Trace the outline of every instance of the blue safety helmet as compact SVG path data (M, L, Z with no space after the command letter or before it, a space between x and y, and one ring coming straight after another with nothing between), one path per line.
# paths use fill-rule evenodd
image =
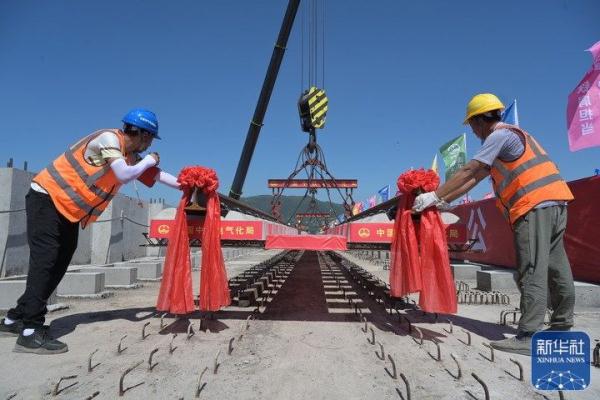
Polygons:
M157 139L161 139L158 135L158 120L155 113L149 110L140 108L136 108L131 110L123 117L122 122L145 130L153 135L153 137Z

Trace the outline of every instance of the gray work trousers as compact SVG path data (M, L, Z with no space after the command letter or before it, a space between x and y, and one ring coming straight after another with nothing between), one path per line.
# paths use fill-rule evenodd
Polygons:
M530 334L540 330L543 326L546 309L549 303L553 311L551 319L551 326L555 328L564 328L573 326L573 318L575 299L575 291L572 273L565 249L563 239L567 223L567 207L558 205L537 209L533 209L517 220L513 227L514 231L515 246L517 254L518 284L521 294L520 307L522 315L517 329L521 333ZM550 303L547 302L550 295Z

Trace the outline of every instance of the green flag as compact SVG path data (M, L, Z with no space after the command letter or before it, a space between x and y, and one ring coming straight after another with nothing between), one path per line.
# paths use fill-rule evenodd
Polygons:
M455 138L441 146L439 150L442 156L445 166L445 177L446 181L462 167L466 164L467 159L466 144L466 134L463 134L456 138Z

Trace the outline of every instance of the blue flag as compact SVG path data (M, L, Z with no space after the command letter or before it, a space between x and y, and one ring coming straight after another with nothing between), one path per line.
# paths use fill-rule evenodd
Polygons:
M515 99L505 110L502 114L502 122L503 122L514 125L519 126L519 121L517 107L517 100Z
M381 198L381 202L385 202L385 201L389 200L390 189L390 185L387 185L379 190L378 193Z

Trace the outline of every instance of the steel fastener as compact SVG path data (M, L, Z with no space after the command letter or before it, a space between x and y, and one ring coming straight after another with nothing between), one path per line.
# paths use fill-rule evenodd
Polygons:
M214 359L213 374L217 374L218 368L219 366L218 359L221 352L221 350L219 350L216 354L215 358Z
M95 367L96 367L101 364L99 363L92 365L92 359L94 354L100 350L98 349L96 349L89 355L88 360L88 372L92 372Z
M516 379L523 381L523 367L520 362L511 358L509 358L510 361L518 366L519 370L519 375L518 377L506 370L504 370L504 372Z
M150 353L148 361L148 370L151 371L153 370L156 365L158 365L158 362L153 364L152 361L153 361L153 357L156 352L158 352L158 348L154 348Z
M450 329L448 330L445 328L443 328L443 330L449 333L453 333L453 322L449 319L447 319L448 324L449 322Z
M480 378L474 373L471 373L472 377L480 383L484 390L485 398L485 400L489 400L489 392L487 386L484 381Z
M375 333L373 328L371 327L370 326L371 335L371 339L367 338L368 342L372 345L376 344L375 343Z
M411 338L415 341L415 342L421 346L423 345L423 334L420 328L415 326L415 330L416 330L419 336L419 340L417 341L418 340L414 337Z
M471 338L471 334L470 332L463 329L462 331L467 334L467 342L464 341L460 339L458 339L459 341L468 346L471 346L472 341Z
M460 380L462 376L462 372L461 367L456 355L452 353L450 353L451 358L454 360L457 366L458 370L457 375L452 374L450 371L451 370L446 369L447 372L454 378L458 380Z
M233 350L233 343L235 339L235 337L231 337L229 341L228 348L228 355L231 355Z
M52 392L52 396L56 396L65 390L77 384L79 382L75 382L63 388L60 388L60 384L64 381L73 379L77 378L78 375L72 375L70 376L65 376L61 377L57 383L55 385Z
M130 387L126 388L123 387L124 377L136 368L143 363L143 359L142 361L140 361L128 368L124 371L120 378L119 385L119 396L122 396L128 391L145 383L144 382L144 381Z
M172 354L177 348L177 346L174 347L173 344L174 339L177 337L177 333L174 333L172 336L169 346L169 354Z
M411 400L411 395L409 382L408 381L404 374L400 373L400 376L401 378L404 382L406 389L406 397L403 396L399 388L396 388L396 390L399 396L404 399L407 400Z
M378 341L377 343L378 343L380 347L381 355L376 349L375 353L377 357L381 360L385 360L385 356L384 347L382 343Z
M392 379L397 379L397 374L396 365L394 360L390 354L388 354L388 359L392 365L392 372L390 372L387 368L387 367L384 368L385 370Z
M199 398L201 392L206 385L206 383L202 384L202 378L205 373L208 369L208 367L205 367L203 371L200 374L198 380L195 396L197 398Z
M143 340L147 337L150 335L148 333L147 335L145 331L147 326L150 325L150 322L146 322L143 326L142 333L142 340Z
M122 346L122 342L127 336L128 335L124 335L120 340L117 348L118 354L120 354L127 349L127 347L123 348Z
M435 341L432 342L436 345L437 351L437 358L428 351L427 352L433 359L437 361L441 361L441 351L439 342Z
M486 347L490 349L490 356L489 358L481 353L479 353L482 357L491 362L494 362L495 360L494 352L494 348L490 346L490 345L486 343L482 343L484 347Z

